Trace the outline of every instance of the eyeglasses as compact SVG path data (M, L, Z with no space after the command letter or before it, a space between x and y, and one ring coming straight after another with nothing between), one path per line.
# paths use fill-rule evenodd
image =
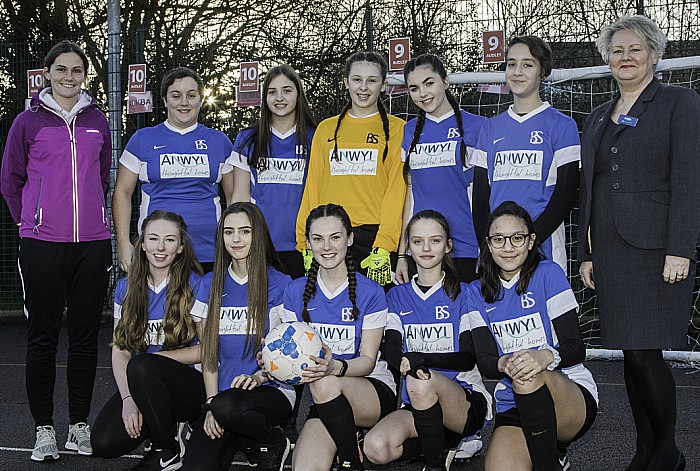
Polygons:
M510 243L514 248L518 248L523 247L531 234L527 234L517 233L509 236L497 235L487 237L487 240L492 248L500 249L504 247L506 243L506 241L510 241Z

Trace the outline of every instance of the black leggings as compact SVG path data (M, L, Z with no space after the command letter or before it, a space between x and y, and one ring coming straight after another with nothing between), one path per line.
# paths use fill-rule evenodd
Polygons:
M175 446L176 422L196 421L201 411L201 404L207 399L202 374L194 368L163 356L154 354L137 354L127 364L127 376L130 393L143 417L143 424L139 437L131 439L126 432L122 418L122 402L119 392L112 396L99 413L92 428L91 439L94 455L104 458L115 458L128 453L136 448L146 439L150 437L155 448L166 448L171 449Z
M223 391L213 398L210 405L212 414L224 431L223 437L211 440L205 433L203 427L206 414L202 415L193 426L193 431L187 447L183 469L189 471L205 471L228 470L236 453L243 449L244 441L266 442L270 437L272 427L283 424L291 414L293 408L286 396L275 387L263 385L252 390L246 390L234 388Z
M105 240L73 243L49 242L25 237L20 242L19 265L23 288L25 311L28 321L28 330L26 364L26 384L29 406L36 426L53 425L54 406L53 401L56 371L56 354L64 309L66 305L67 330L69 341L66 374L68 389L68 408L70 424L87 421L90 409L97 363L97 342L102 309L109 281L109 269L111 265L111 247L109 239Z

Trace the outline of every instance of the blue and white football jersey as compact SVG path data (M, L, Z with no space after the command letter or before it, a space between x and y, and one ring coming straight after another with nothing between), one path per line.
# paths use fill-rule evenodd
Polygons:
M443 288L443 279L430 288L427 292L423 292L416 284L417 274L411 281L392 288L387 295L388 315L387 330L395 330L402 335L404 352L418 352L430 354L451 353L458 352L460 348L460 334L469 330L468 305L468 285L461 282L461 292L453 302ZM476 366L468 371L457 371L431 368L466 388L480 392L487 399L488 409L487 420L491 418L491 396L484 386L481 375ZM406 404L410 403L404 380L402 388L402 401Z
M252 374L259 370L256 358L256 352L245 352L248 316L248 277L242 278L238 277L229 266L224 282L221 306L221 311L219 315L219 351L218 390L223 391L229 389L234 378L241 374ZM283 308L283 297L285 288L291 279L288 275L283 274L268 266L268 303L269 315L265 335L274 327L281 322L281 315ZM208 305L213 273L208 273L202 279L192 311L193 316L199 320L207 319L208 314ZM293 405L295 394L292 388L275 382L265 383L280 388Z
M120 159L120 164L139 176L141 184L141 203L138 225L139 231L143 221L151 212L158 209L176 212L184 218L196 254L200 262L212 262L214 258L214 246L216 226L221 213L218 184L224 174L230 172L233 168L225 161L230 157L233 147L228 137L221 132L199 124L184 130L178 130L166 121L156 126L140 129L130 139Z
M158 287L148 284L148 325L147 330L148 344L147 353L153 353L161 350L164 340L162 328L162 324L166 308L166 300L167 294L168 278L166 278ZM122 307L128 286L128 278L124 277L118 281L114 295L114 319L121 319L122 315ZM201 277L195 273L191 273L189 281L190 287L195 294L198 290Z
M385 329L387 322L387 307L384 289L378 284L357 272L356 302L359 312L357 320L352 319L352 305L348 293L348 285L347 281L332 293L326 288L320 275L317 278L317 289L315 294L309 301L307 307L311 320L310 324L316 329L333 354L334 358L349 360L360 356L360 346L362 330ZM285 292L283 322L302 321L303 298L307 277L301 277L289 283ZM372 373L367 376L379 379L395 391L396 385L385 361L378 358L377 363Z
M294 251L296 244L295 232L297 216L302 197L307 171L307 149L297 144L296 126L284 135L272 128L272 132L267 169L261 172L256 168L248 166L248 160L252 157L253 143L247 145L253 130L245 129L238 134L234 143L234 152L227 162L232 165L250 173L251 185L251 201L259 207L265 216L276 251ZM307 146L311 145L315 129L308 129L307 134Z
M527 210L534 221L540 216L550 201L557 179L557 168L566 164L580 161L580 140L575 120L558 112L546 102L523 117L516 114L512 108L486 121L481 130L472 159L473 166L487 169L490 183L490 206L491 212L505 201L512 200ZM542 250L547 258L556 262L566 271L566 258L563 223L548 240L542 242Z
M578 303L562 269L554 262L541 260L530 281L526 292L518 295L516 289L520 277L519 273L507 282L502 280L502 299L492 303L486 303L481 293L481 285L479 279L470 285L469 308L469 323L472 330L481 327L488 328L496 341L499 356L510 354L522 349L537 349L546 344L557 348L559 344L552 322L556 318L573 309L578 310ZM597 401L598 397L597 389L590 372L581 363L561 370L564 375L587 389ZM494 391L498 412L503 412L515 406L511 379L507 377L499 382Z
M474 258L478 257L478 245L474 231L471 207L471 192L473 180L473 168L469 163L470 157L474 149L481 126L487 119L462 111L464 139L467 149L465 167L462 163L460 155L462 142L454 112L450 112L439 119L426 114L423 130L415 149L410 156L411 178L411 188L413 200L411 215L426 209L433 209L443 214L449 223L453 245L452 256ZM414 134L416 123L415 118L405 124L402 145L402 160L406 160Z

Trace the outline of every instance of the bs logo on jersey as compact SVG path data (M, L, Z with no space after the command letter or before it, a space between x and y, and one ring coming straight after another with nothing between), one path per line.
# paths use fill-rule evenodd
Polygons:
M461 134L459 132L458 128L449 128L447 133L447 137L448 139L453 138L457 138L461 137Z
M378 144L379 142L378 138L378 134L370 133L367 134L366 143L371 144Z
M524 293L521 296L521 304L523 309L529 309L535 306L535 301L532 297L532 292L529 291Z
M530 144L542 144L543 142L543 131L539 130L536 130L531 132L530 140Z
M208 149L206 142L207 141L203 139L201 140L195 140L194 142L197 150L203 150Z
M435 312L437 321L438 320L447 319L451 316L448 310L448 306L444 305L440 305L435 307Z
M352 307L343 307L342 310L341 314L341 318L343 322L354 322L352 311Z

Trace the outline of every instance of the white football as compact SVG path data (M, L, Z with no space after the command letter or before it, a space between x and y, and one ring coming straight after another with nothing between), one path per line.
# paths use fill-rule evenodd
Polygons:
M282 323L271 330L265 338L262 351L262 358L268 373L280 382L291 385L300 384L302 379L301 374L306 367L317 365L314 361L309 358L310 354L323 359L324 353L320 336L314 328L303 322L296 321L289 323Z

